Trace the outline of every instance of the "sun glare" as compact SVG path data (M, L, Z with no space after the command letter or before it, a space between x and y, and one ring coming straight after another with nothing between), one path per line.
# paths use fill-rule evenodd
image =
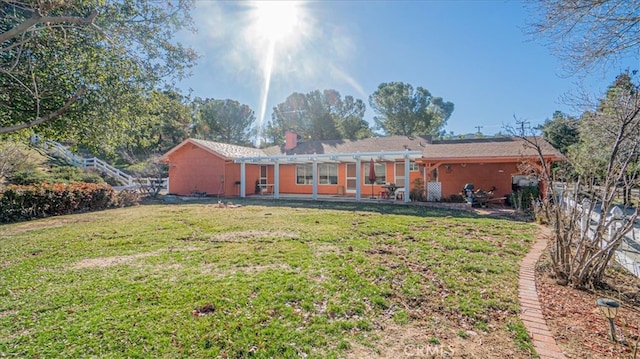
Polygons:
M299 2L295 1L256 1L253 5L256 18L255 22L258 33L271 41L280 41L286 38L297 27L300 20Z
M250 4L249 25L246 37L258 52L264 82L262 88L260 100L260 106L257 121L258 133L256 139L258 145L260 145L267 108L268 99L271 83L272 74L277 71L280 62L279 55L290 53L298 46L308 25L308 21L303 21L306 15L301 1L255 1Z

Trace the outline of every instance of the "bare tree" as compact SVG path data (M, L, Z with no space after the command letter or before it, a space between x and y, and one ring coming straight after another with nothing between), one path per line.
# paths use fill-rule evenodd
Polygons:
M554 231L551 254L554 270L559 282L577 287L591 287L601 282L606 268L613 257L617 248L624 242L625 235L634 228L638 213L638 206L632 208L630 199L621 199L618 190L620 186L630 188L638 184L640 149L640 97L639 86L633 83L629 74L623 74L616 79L594 111L585 113L580 120L580 143L568 156L568 162L554 171L546 167L540 174L542 182L549 184L538 211L539 219L552 223ZM525 138L529 145L538 150L542 163L546 163L536 136ZM634 199L638 204L640 195ZM577 180L571 180L577 174Z
M133 170L133 173L136 178L136 182L140 185L140 191L152 198L156 198L164 187L163 180L168 177L168 164L162 161L160 155L154 155L138 166L138 168Z
M547 36L549 40L548 44L561 58L566 60L570 71L576 72L600 65L604 65L629 55L637 55L637 48L640 43L640 0L530 0L529 5L535 16L530 28L530 33Z

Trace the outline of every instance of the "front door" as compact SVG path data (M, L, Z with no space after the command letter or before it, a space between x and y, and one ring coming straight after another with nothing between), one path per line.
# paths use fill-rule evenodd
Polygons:
M356 164L354 163L346 163L346 192L349 193L355 193L357 184L356 179Z

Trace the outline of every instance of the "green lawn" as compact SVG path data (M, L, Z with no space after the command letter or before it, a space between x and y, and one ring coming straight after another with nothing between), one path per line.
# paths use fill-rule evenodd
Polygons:
M0 227L0 356L35 357L196 357L319 358L348 356L357 346L379 351L389 327L420 330L430 338L428 343L442 345L454 342L457 349L481 336L508 338L505 349L525 358L531 348L522 335L522 325L518 318L517 283L518 264L532 243L537 228L529 224L432 210L412 206L337 204L248 205L238 208L218 208L213 204L198 203L174 205L151 205L52 218Z

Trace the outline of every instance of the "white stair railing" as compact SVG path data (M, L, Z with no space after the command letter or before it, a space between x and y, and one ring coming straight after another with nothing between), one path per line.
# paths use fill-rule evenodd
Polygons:
M58 142L49 140L41 141L36 137L35 142L32 138L33 143L41 147L52 155L63 159L67 162L77 167L88 168L93 168L106 174L114 178L124 186L130 187L149 186L153 183L158 183L160 180L163 188L168 188L168 178L136 178L111 165L106 162L95 157L87 158L77 155Z
M95 157L91 158L83 158L83 162L82 167L87 168L91 167L99 171L103 172L112 177L113 177L125 186L131 186L135 185L135 178L128 174Z

